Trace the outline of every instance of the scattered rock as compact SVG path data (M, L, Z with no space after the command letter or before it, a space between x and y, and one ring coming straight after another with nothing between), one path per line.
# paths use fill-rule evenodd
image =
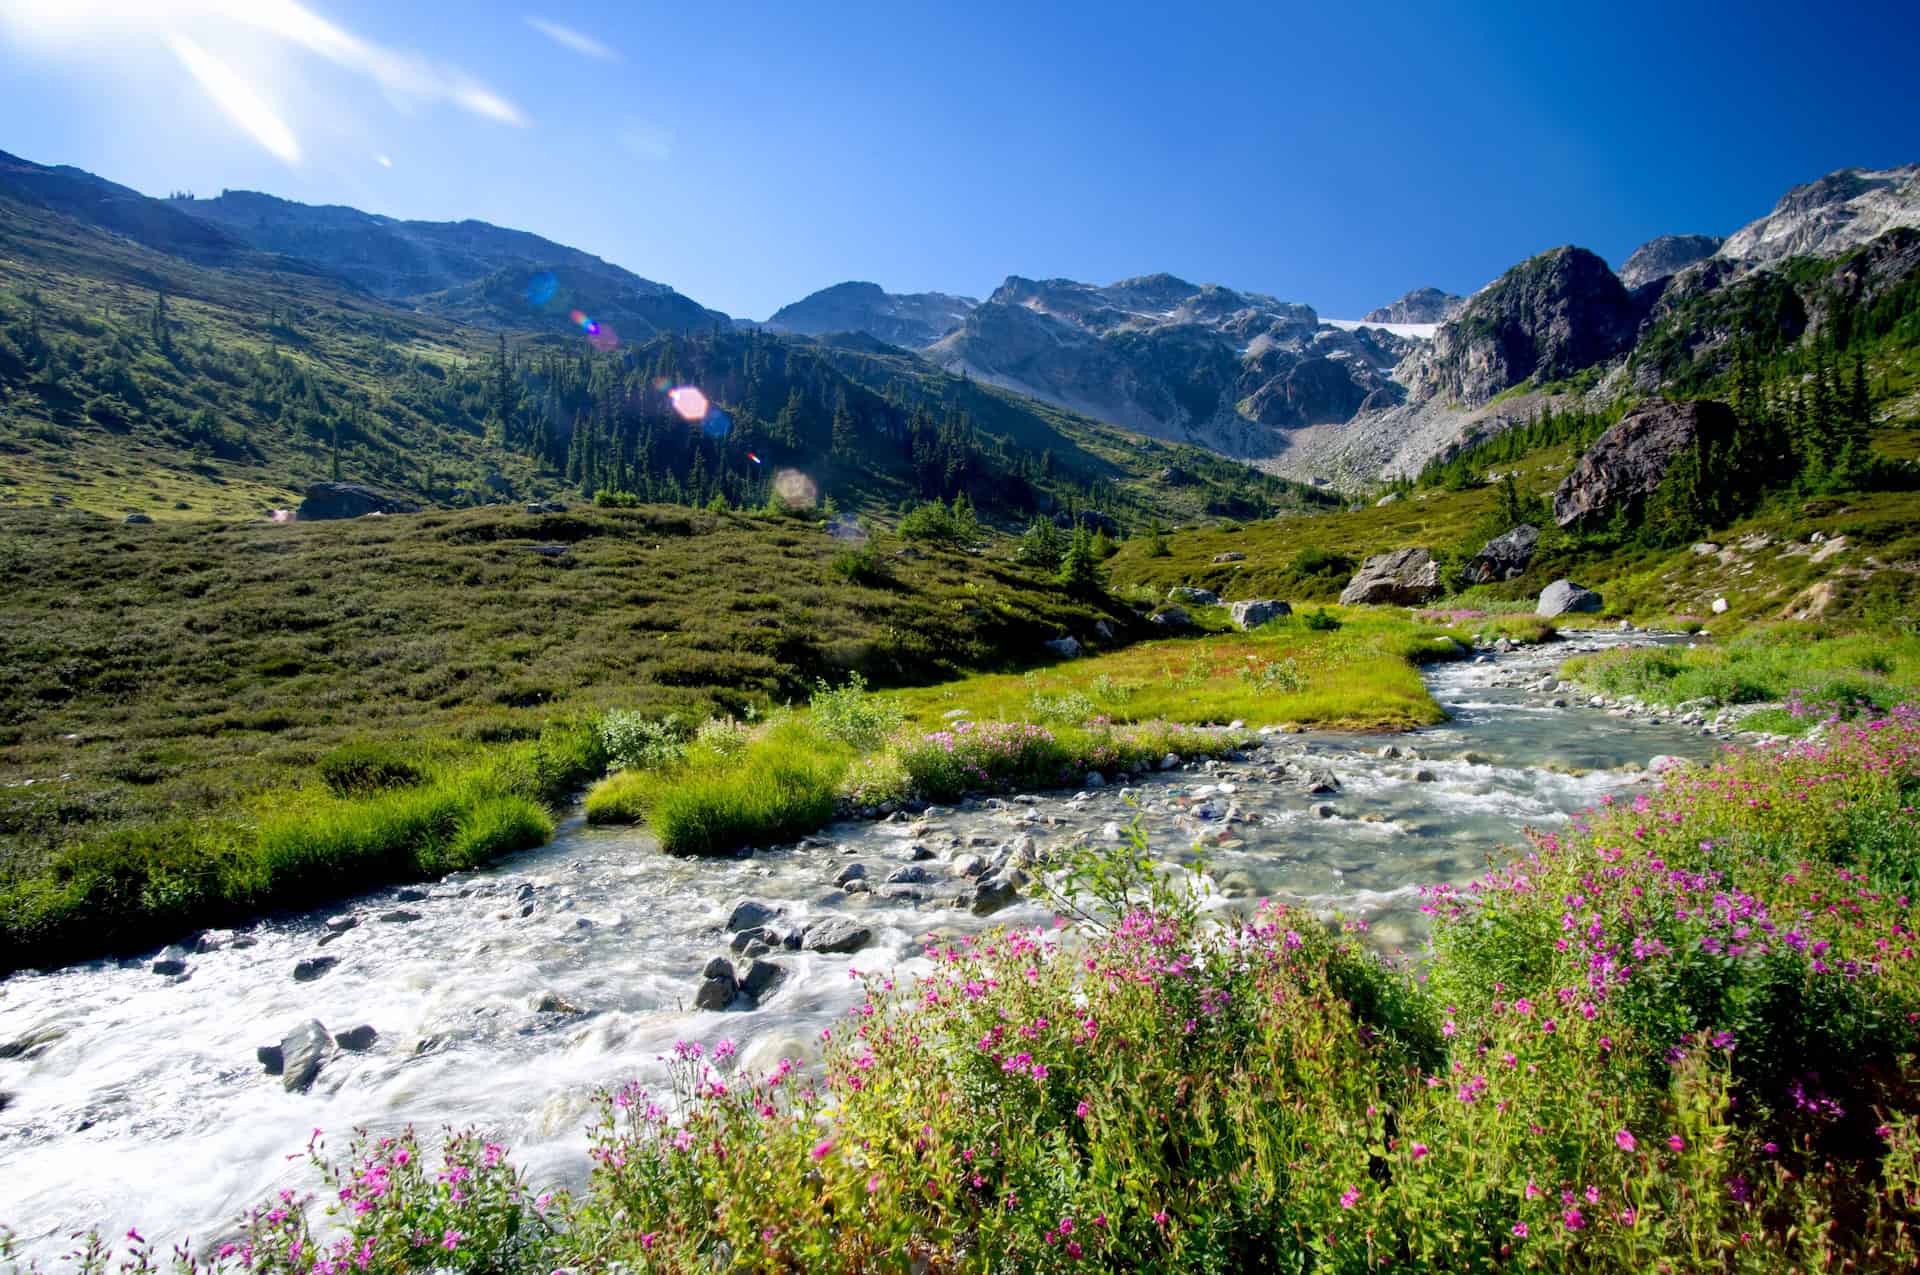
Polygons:
M1229 610L1230 618L1237 628L1248 631L1254 630L1271 621L1291 615L1291 606L1283 601L1267 599L1241 601L1230 604Z
M969 878L978 877L987 870L987 860L976 854L966 854L955 859L950 867L955 876Z
M1097 789L1106 787L1106 779L1099 771L1088 771L1083 780L1083 787L1089 789Z
M781 909L765 903L741 898L736 902L725 925L727 931L738 931L763 926L780 914Z
M0 1060L19 1058L30 1059L36 1057L68 1034L68 1028L60 1024L46 1024L29 1030L21 1036L0 1046Z
M701 982L695 994L695 1007L704 1010L723 1010L733 1002L738 990L738 984L733 965L723 957L714 957L704 969Z
M1312 814L1321 819L1330 819L1335 817L1337 813L1336 807L1328 803L1316 803L1310 808Z
M176 976L186 973L188 952L182 947L175 945L170 945L163 949L152 963L151 970L155 975Z
M1047 649L1064 658L1078 658L1082 652L1081 644L1071 636L1065 636L1042 643Z
M360 923L359 918L346 914L341 914L326 918L323 923L325 928L330 932L340 933L357 927Z
M1501 535L1490 539L1466 566L1464 574L1468 582L1482 584L1510 580L1522 575L1534 556L1540 535L1539 528L1529 524L1521 524Z
M740 990L757 1003L765 999L785 980L789 972L785 965L772 961L755 959L751 962L745 975L740 981Z
M870 944L873 936L870 928L843 917L830 917L815 922L803 932L802 945L805 949L826 953L846 954L856 952Z
M1016 901L1019 896L1018 888L1009 873L1003 872L979 882L974 891L971 906L972 912L977 915L988 915Z
M144 513L136 512L127 515L123 520L126 525L146 525L154 523L152 517Z
M1368 557L1339 597L1342 605L1419 605L1442 593L1439 566L1426 548L1410 548Z
M1551 617L1571 613L1591 613L1600 611L1604 604L1601 594L1563 578L1552 582L1541 591L1536 608L1536 614L1542 617Z
M577 1015L584 1012L581 1008L565 999L556 992L549 990L531 995L527 1005L534 1013L548 1013L566 1015Z
M834 877L833 883L838 886L845 886L849 883L858 880L865 880L869 871L863 863L853 862L845 865Z
M342 1050L355 1053L365 1052L371 1048L378 1038L379 1032L370 1025L363 1024L347 1031L335 1034L334 1039L336 1045Z
M273 1044L256 1047L256 1057L267 1074L277 1076L284 1073L284 1056L280 1044Z
M1436 773L1428 768L1420 768L1415 771L1413 777L1414 781L1420 783L1431 783L1436 781L1437 777Z
M1170 605L1158 609L1148 617L1148 623L1167 631L1183 631L1192 627L1191 615L1181 606Z
M281 1072L283 1087L290 1092L304 1092L310 1088L324 1063L334 1053L334 1042L322 1023L311 1019L285 1034L279 1046L282 1067Z
M1323 768L1316 768L1308 773L1304 782L1307 792L1312 795L1326 795L1340 791L1340 783L1336 775L1330 770Z
M927 881L928 875L925 868L916 862L896 869L885 878L885 884L919 884Z
M405 924L420 920L422 914L413 910L402 908L395 908L379 915L378 920L385 923L396 924Z
M426 900L428 896L426 890L416 887L403 887L395 893L395 900L399 903L421 902Z
M1176 586L1168 590L1168 601L1195 605L1212 606L1219 605L1220 600L1215 592L1195 587L1185 586Z
M339 963L339 958L332 956L317 956L300 960L293 969L293 979L298 982L310 982L322 977Z
M339 482L321 482L310 486L298 510L298 516L301 521L356 518L374 513L409 513L418 511L419 506L412 502L363 484Z
M1095 622L1093 629L1095 636L1105 643L1113 643L1117 638L1112 628L1104 618Z
M1716 597L1711 604L1711 611L1715 614L1723 614L1727 612L1729 608L1729 603L1727 598L1723 596L1721 597Z
M1212 563L1216 565L1243 561L1247 558L1244 552L1230 551L1217 554L1212 558Z
M567 556L571 551L569 545L558 543L520 545L524 552L525 551L544 558L555 559Z

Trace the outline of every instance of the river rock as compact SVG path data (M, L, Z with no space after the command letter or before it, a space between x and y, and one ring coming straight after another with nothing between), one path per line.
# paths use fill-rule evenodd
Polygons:
M1274 620L1286 617L1292 614L1290 605L1283 601L1271 599L1237 601L1229 605L1229 613L1231 620L1236 627L1244 631L1252 631Z
M786 978L789 972L788 967L777 962L756 959L751 962L744 977L740 981L740 990L757 1003L761 1002L775 990Z
M924 883L928 878L927 870L916 862L897 868L886 877L885 884L891 885Z
M169 945L161 951L150 967L153 974L167 976L177 976L186 973L188 953L185 948L175 945Z
M1540 534L1539 528L1529 524L1521 524L1504 533L1489 540L1467 565L1463 574L1469 583L1482 584L1511 580L1523 574L1535 554Z
M1220 599L1214 591L1188 586L1176 586L1168 590L1168 601L1193 605L1212 606L1219 605Z
M310 982L322 977L339 963L339 958L332 956L317 956L300 960L293 969L293 979L298 982Z
M1330 769L1316 768L1309 772L1304 781L1307 792L1312 795L1326 795L1340 791L1340 783L1337 777Z
M763 926L780 914L781 909L765 903L746 899L736 901L724 928L729 931L738 931Z
M401 904L425 901L428 897L427 891L417 887L403 887L395 892L395 901Z
M845 887L850 882L866 879L869 870L864 864L856 862L846 864L833 878L834 885Z
M325 919L323 923L326 930L333 933L341 933L357 927L360 923L357 917L347 914L339 914Z
M1653 403L1628 414L1598 437L1553 494L1553 514L1560 527L1590 526L1606 523L1620 507L1634 515L1659 486L1676 458L1700 441L1728 441L1738 427L1733 412L1726 404L1707 400Z
M256 1047L256 1057L268 1075L282 1075L284 1068L284 1058L281 1046L277 1044Z
M1419 768L1414 773L1413 778L1416 783L1433 783L1438 779L1435 772L1428 768Z
M1426 548L1409 548L1368 557L1339 597L1342 605L1419 605L1442 593L1439 566Z
M363 1024L334 1035L335 1044L341 1049L348 1052L361 1053L370 1049L377 1040L379 1033L372 1025Z
M64 1038L70 1030L64 1024L46 1024L30 1029L21 1036L0 1045L0 1060L19 1058L28 1059L35 1058L53 1044Z
M549 990L529 996L528 1006L534 1013L546 1013L573 1016L584 1012L581 1008L568 1001L556 992Z
M1010 874L1012 870L1008 870L980 881L974 890L970 906L973 914L986 916L1018 900L1019 890Z
M849 954L860 950L870 944L873 936L870 928L843 917L832 917L819 920L807 927L803 934L802 945L805 949L824 953Z
M1600 611L1605 603L1599 593L1575 584L1570 580L1563 578L1551 583L1542 590L1537 603L1536 614L1542 617L1552 617L1570 613L1592 613Z
M310 1088L324 1063L334 1053L334 1042L322 1023L311 1019L286 1033L279 1046L282 1063L282 1085L288 1092L304 1092Z
M733 965L723 957L714 957L704 969L701 982L695 994L695 1008L707 1010L723 1010L733 1001L738 990L738 984Z
M958 877L971 878L980 876L986 871L987 862L982 856L975 854L966 854L955 859L951 865L952 873Z
M1097 789L1106 787L1106 779L1099 771L1090 771L1083 777L1083 787L1087 789Z
M395 908L379 915L378 920L384 923L395 924L405 924L420 920L422 914L413 910L402 908Z
M1330 819L1335 817L1337 813L1336 807L1328 803L1316 803L1310 808L1312 813L1319 819Z
M1042 645L1062 658L1078 658L1082 652L1081 644L1071 636L1064 636L1059 638L1046 641Z

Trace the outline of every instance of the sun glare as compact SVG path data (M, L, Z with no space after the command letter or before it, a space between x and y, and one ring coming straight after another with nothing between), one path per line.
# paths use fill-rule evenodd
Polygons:
M169 37L169 43L175 54L213 100L230 119L271 153L289 164L297 164L301 158L299 144L290 128L237 72L186 37L177 34Z

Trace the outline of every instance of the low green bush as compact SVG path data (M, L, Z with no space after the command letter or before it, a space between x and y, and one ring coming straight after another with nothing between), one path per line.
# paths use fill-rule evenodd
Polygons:
M611 710L602 717L599 728L600 739L608 767L615 769L657 769L673 765L683 759L689 731L685 723L675 714L652 718L627 710Z
M857 749L870 750L879 747L904 721L904 712L896 698L868 692L865 678L854 672L841 687L832 687L823 679L817 681L810 700L811 718L814 727L829 738Z
M350 743L332 750L320 759L317 768L325 784L336 796L359 796L390 789L414 786L426 778L425 770L406 758L394 746L374 743Z

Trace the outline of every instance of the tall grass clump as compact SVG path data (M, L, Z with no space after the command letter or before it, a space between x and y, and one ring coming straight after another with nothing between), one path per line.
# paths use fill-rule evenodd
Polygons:
M1843 715L1884 710L1920 691L1920 638L1889 633L1844 634L1805 624L1756 628L1724 642L1687 647L1625 649L1568 660L1566 676L1614 696L1636 696L1664 706L1702 699L1724 705L1788 700L1835 705Z
M357 742L339 746L322 757L316 766L323 781L336 796L353 796L416 785L427 778L422 768L391 745Z

